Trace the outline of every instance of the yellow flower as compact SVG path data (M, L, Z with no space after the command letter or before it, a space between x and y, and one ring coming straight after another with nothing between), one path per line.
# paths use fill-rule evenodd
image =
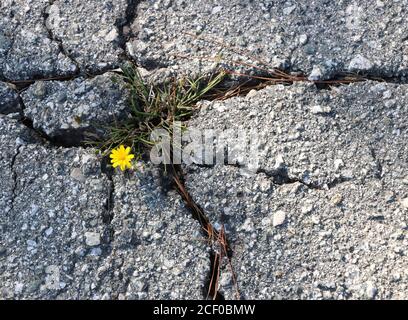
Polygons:
M122 145L116 149L112 150L111 155L110 153L111 162L114 168L118 167L119 166L122 171L126 170L127 168L131 169L131 161L134 157L134 154L130 154L131 150L130 146L126 148Z

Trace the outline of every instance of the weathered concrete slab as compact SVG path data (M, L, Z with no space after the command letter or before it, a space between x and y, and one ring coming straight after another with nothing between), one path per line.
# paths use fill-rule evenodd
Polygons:
M325 0L311 1L243 1L239 0L205 1L172 1L151 0L141 2L138 7L138 13L132 28L134 36L128 44L129 53L143 66L149 69L156 67L164 67L176 74L195 74L210 70L218 55L222 55L226 59L252 61L261 60L271 67L289 68L294 71L302 71L314 80L326 78L340 71L357 71L394 76L398 74L407 74L408 60L408 51L406 33L408 17L407 1L367 1L363 0L330 2ZM195 34L207 41L197 40Z
M67 144L73 144L81 142L87 133L92 133L101 136L106 130L105 126L115 121L123 119L126 115L128 93L121 78L113 73L108 72L90 79L78 78L68 81L38 81L23 92L22 97L25 107L24 112L25 116L33 120L34 127L43 131L50 137Z
M16 184L14 188L13 207L3 218L2 246L6 250L1 259L1 297L18 299L23 298L49 299L62 298L90 298L94 296L101 277L97 270L101 262L101 257L109 252L109 227L101 221L109 194L109 184L107 178L101 174L99 161L87 151L79 149L56 149L35 145L28 145L20 148L13 164Z
M13 203L13 196L15 192L16 179L14 169L14 165L15 159L19 152L19 150L22 146L33 142L38 141L38 137L34 136L31 131L19 123L11 116L0 115L0 146L1 150L0 155L0 164L1 162L0 171L1 183L0 210L2 218L3 216L12 209Z
M13 85L6 83L0 81L0 114L18 113L22 111L21 108L18 94L15 87Z
M408 261L405 255L408 207L407 178L407 98L408 86L368 82L319 91L310 85L273 86L247 96L204 104L203 108L189 124L189 128L210 129L259 129L263 139L259 145L260 161L257 174L235 165L199 166L185 166L187 187L195 200L205 211L215 225L225 224L234 251L233 262L241 293L245 298L260 299L284 298L297 299L333 298L338 299L395 299L406 298ZM234 298L234 290L227 267L221 280L221 289L227 298Z
M127 21L126 11L128 6L129 1L125 0L115 1L102 1L98 0L88 1L75 0L65 1L52 1L52 5L47 8L46 12L48 16L46 20L46 25L55 37L60 41L64 49L78 64L82 70L93 73L118 67L120 56L124 53L122 47L124 44L120 34L123 26Z
M52 39L44 23L44 12L46 8L51 3L47 0L3 0L0 4L0 76L9 80L18 80L72 75L76 72L77 66L60 50L58 42Z
M6 257L8 256L11 248L7 246L7 240L9 229L9 223L8 216L12 210L14 205L14 199L16 195L16 191L17 179L14 166L16 157L18 154L21 147L35 139L30 134L29 130L23 126L19 124L9 116L0 115L0 178L0 271L2 275L5 272L7 267ZM2 292L6 290L3 284L3 278L1 278L2 282L0 290L0 297L3 298L6 294Z
M322 187L329 186L344 180L357 180L362 181L381 176L392 170L394 179L402 179L408 164L402 159L408 154L407 143L408 133L406 129L407 118L408 86L371 82L366 82L337 87L330 90L320 90L309 84L298 84L291 86L276 85L257 92L250 92L248 96L229 99L224 102L204 102L197 116L188 123L191 129L213 129L219 132L228 129L238 132L254 132L259 136L254 146L259 156L259 164L253 168L266 172L278 180L285 176L290 179L296 179L305 183ZM244 155L253 157L255 153L248 154L248 147ZM244 166L247 159L237 159Z
M119 298L123 299L203 299L210 270L210 260L207 243L201 232L201 228L198 222L193 219L191 213L185 208L180 196L172 190L166 194L161 189L159 176L152 167L147 167L144 171L133 174L126 178L119 174L114 177L115 186L114 195L114 217L112 221L112 226L115 231L113 247L113 260L115 276L112 282L121 284Z
M327 191L311 189L300 183L276 185L264 174L247 177L242 175L238 168L228 166L212 168L197 168L189 172L187 180L188 188L194 198L205 210L215 225L224 223L234 252L232 262L242 297L252 299L407 299L407 270L408 260L406 254L407 238L407 196L406 185L397 185L380 180L372 179L362 184L347 181ZM227 299L235 299L235 291L228 266L221 273L220 290Z
M258 299L366 299L406 299L408 290L407 256L408 170L408 85L367 82L323 90L307 84L273 86L222 102L201 102L201 110L189 123L189 128L259 132L259 163L248 167L242 157L233 165L184 166L188 190L217 228L224 223L234 252L232 261L242 297ZM407 19L408 1L240 1L153 1L5 0L0 2L0 80L17 80L75 76L85 76L65 81L37 81L23 91L24 115L33 120L33 126L57 141L69 145L78 144L88 132L104 135L101 126L125 116L127 93L121 82L114 83L110 72L90 78L94 75L118 67L124 56L124 39L128 53L160 82L172 75L198 76L214 69L218 61L236 60L306 73L311 80L325 79L344 71L390 76L408 76ZM203 299L210 271L208 245L202 236L200 224L191 217L176 192L161 189L159 173L149 165L134 172L107 174L92 149L58 148L42 140L17 120L23 107L13 85L0 82L0 114L0 132L0 299ZM226 298L234 298L234 289L228 267L224 266L219 288ZM238 70L248 72L252 69L240 66Z
M0 299L175 299L200 299L204 297L204 291L210 267L208 248L199 225L185 208L179 196L172 192L165 194L160 190L159 177L153 177L151 168L133 174L115 173L113 183L101 170L101 162L95 155L95 150L76 148L59 148L38 144L29 130L9 117L0 116L0 169L1 183L0 204Z

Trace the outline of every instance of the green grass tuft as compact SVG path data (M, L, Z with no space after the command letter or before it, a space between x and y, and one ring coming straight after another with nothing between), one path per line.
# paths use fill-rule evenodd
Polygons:
M193 80L189 79L173 80L167 83L161 85L157 85L145 82L136 67L128 65L122 68L122 74L120 75L124 80L130 92L130 113L128 119L120 122L117 121L112 125L106 128L108 132L107 138L103 141L87 141L87 143L97 147L104 155L108 154L113 149L122 144L130 146L137 155L141 156L146 148L151 148L156 144L150 140L151 132L156 129L166 129L171 137L172 124L176 121L185 121L189 119L196 108L196 103L200 100L210 96L211 92L222 82L226 74L223 70L208 80L203 77Z

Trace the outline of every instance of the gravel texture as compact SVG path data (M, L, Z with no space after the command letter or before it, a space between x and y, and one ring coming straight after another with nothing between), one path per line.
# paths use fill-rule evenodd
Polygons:
M17 181L14 169L15 158L18 154L21 147L26 144L38 141L38 137L32 134L32 132L24 126L20 124L15 120L15 114L11 114L7 116L0 114L0 145L1 149L0 156L0 175L1 179L0 208L1 216L3 217L12 209L13 203L13 198L15 194L15 186Z
M224 61L231 60L265 64L269 67L289 68L294 71L302 71L314 80L327 78L341 71L358 71L384 75L407 74L408 63L406 30L407 26L407 1L381 1L373 0L339 1L315 0L289 1L285 0L271 1L214 0L209 1L161 0L149 0L139 3L136 19L131 27L133 36L127 45L128 51L141 65L147 68L166 68L168 72L178 74L189 74L207 72L215 65L218 57L222 56Z
M34 127L41 130L50 137L58 141L68 145L78 143L84 139L86 135L91 133L98 136L103 136L106 131L106 125L122 119L127 115L127 105L128 93L121 78L113 73L108 72L90 79L79 78L68 81L37 81L25 91L22 95L25 107L24 112L25 116L32 120Z
M0 78L11 80L23 80L43 78L65 77L74 75L79 72L95 74L111 69L117 68L124 57L124 44L123 29L130 21L129 15L132 11L132 1L123 0L117 1L98 1L94 0L85 2L77 0L63 1L39 0L4 0L0 5Z
M274 85L223 101L199 102L200 109L188 123L188 128L218 132L233 131L234 144L227 149L233 160L226 164L199 163L201 159L214 160L209 148L193 156L197 164L184 165L186 186L194 199L218 230L225 224L228 240L233 250L232 260L241 299L408 299L407 243L408 183L408 85L404 84L408 75L407 35L408 0L270 1L100 0L0 0L0 299L205 299L210 273L210 249L199 224L185 207L180 196L171 188L164 174L150 164L139 162L136 171L114 172L94 150L78 147L88 135L105 137L104 126L126 117L129 93L113 70L129 59L136 61L143 75L158 83L175 76L201 76L222 66L246 73L265 73L273 67L307 75L311 81L336 77L345 71L394 78L395 83L371 81L320 89L311 84ZM232 273L224 260L221 266L220 291L226 299L236 299ZM258 133L258 139L248 150L248 141L237 140L237 133ZM218 146L222 138L209 142ZM193 143L191 151L199 150Z
M101 257L109 252L109 228L101 221L109 194L109 180L100 172L100 162L87 151L79 149L59 149L31 144L21 146L11 163L14 182L11 211L2 211L2 229L1 246L6 250L0 258L1 278L0 298L5 299L27 299L94 298L96 294L96 286L103 283L103 277L96 271L102 262ZM100 238L100 245L96 247L87 245L87 235L90 231Z
M0 116L0 172L1 176L0 211L0 299L188 299L200 299L204 297L205 284L209 271L209 252L198 223L184 207L180 197L173 192L166 194L161 191L158 178L153 176L151 168L132 174L115 173L112 181L101 169L101 163L92 150L77 148L57 148L43 144L26 128L10 117Z
M191 213L185 209L184 205L179 195L173 191L166 193L161 186L160 176L155 168L145 167L138 172L127 177L120 174L114 175L114 204L112 226L115 231L114 238L114 269L119 271L115 274L114 281L126 285L118 298L129 299L204 299L205 286L210 270L210 259L206 241L201 232L200 224L193 219Z
M264 172L273 177L276 183L295 180L320 188L326 188L346 180L354 180L363 181L374 178L381 178L385 172L392 170L395 178L399 178L407 164L402 160L407 153L406 139L408 134L406 130L407 116L408 87L404 85L370 82L335 87L331 90L320 90L310 84L296 84L292 86L275 85L257 92L252 90L246 97L237 97L221 102L203 102L199 113L189 123L190 129L212 129L219 133L225 130L244 131L258 134L258 140L253 140L253 148L246 147L241 157L234 156L235 162L251 169ZM255 150L259 158L257 163L250 161L255 153L250 150Z
M84 71L94 73L109 69L115 68L119 66L120 57L123 53L122 44L121 31L127 20L126 12L128 0L104 1L96 0L86 1L76 0L62 1L58 0L53 2L47 9L47 13L46 26L52 33L54 37L60 41L64 50L80 67Z
M75 63L62 52L57 41L53 40L44 23L44 11L51 2L47 0L2 0L0 4L0 78L5 78L9 80L16 80L40 78L73 75L77 70Z
M21 106L20 104L19 97L16 91L16 87L10 84L5 83L0 81L0 114L4 114L15 113L21 112Z
M408 280L406 248L407 244L407 209L401 201L407 197L406 185L372 179L362 184L352 181L341 184L327 191L312 189L298 182L284 185L275 185L269 177L262 173L251 177L245 176L236 167L220 166L213 168L192 168L187 175L187 186L197 203L203 207L215 226L224 224L233 250L232 263L241 297L247 299L407 299ZM228 299L236 298L230 269L226 264L221 271L220 292Z
M225 225L234 253L232 260L242 297L252 299L407 299L406 244L408 196L407 189L407 100L408 86L367 82L320 91L309 85L273 86L244 97L230 99L223 102L204 103L204 108L188 125L195 129L258 128L262 133L261 151L267 150L261 157L257 173L239 165L185 166L187 187L194 199L205 211L215 226ZM226 265L221 280L221 290L227 298L234 298L234 287L229 269ZM319 112L329 108L330 112Z

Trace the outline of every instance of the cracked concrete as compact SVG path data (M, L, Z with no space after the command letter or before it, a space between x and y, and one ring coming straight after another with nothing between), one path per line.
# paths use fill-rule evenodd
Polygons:
M10 169L12 173L12 196L10 206L10 210L13 211L14 207L14 203L15 199L17 196L16 189L17 191L17 174L14 167L16 159L20 152L21 148L21 146L17 146L16 152L13 156L11 160Z
M110 224L114 216L114 204L115 196L114 198L115 190L115 185L113 179L113 173L109 170L103 167L103 163L102 166L102 172L104 172L107 177L109 181L109 187L108 189L109 191L107 199L108 199L105 206L105 211L103 214L103 221L108 224Z
M211 159L211 155L223 140L218 140L203 149L198 143L195 156L199 165L185 165L187 188L196 203L204 209L212 224L219 228L224 225L233 251L232 262L242 297L248 299L405 299L407 285L405 269L408 262L404 250L407 226L406 197L407 144L406 115L408 86L368 81L334 88L330 91L320 90L308 84L301 83L290 86L271 86L257 92L223 101L202 102L199 113L189 121L188 128L195 129L221 131L227 129L257 131L259 140L255 142L256 149L241 148L233 134L227 149L233 155L231 164L200 165L201 159ZM224 264L220 284L221 293L228 299L233 299L235 290L228 267ZM260 153L257 166L248 167L245 156L255 157L255 152ZM244 149L244 155L236 152Z
M124 26L129 18L126 16L128 4L132 1L122 0L113 2L111 1L89 1L85 2L77 0L65 1L54 0L47 10L46 25L55 39L58 39L63 49L77 64L83 72L97 73L105 70L119 67L119 63L123 52L121 45L120 31ZM85 25L83 21L89 21Z
M187 187L197 203L203 207L215 226L225 225L233 253L232 262L242 298L250 299L406 299L406 256L403 249L406 244L406 210L398 199L406 197L405 185L371 179L363 184L355 182L346 182L326 191L310 189L299 183L276 185L267 176L260 174L251 177L243 176L236 167L217 166L211 169L196 168L187 173ZM228 267L224 265L221 272L220 289L225 298L234 300L234 287Z
M78 62L71 56L65 48L62 41L55 36L53 31L50 27L48 21L50 13L51 10L52 12L52 6L54 5L55 1L50 1L52 2L48 5L50 6L45 7L42 13L43 17L43 23L48 33L49 39L58 43L59 49L66 57L70 59L72 63L76 66L76 72L77 74L80 70L80 66Z
M16 158L22 145L28 143L38 141L36 136L29 130L23 126L17 124L16 120L13 119L13 115L5 116L0 114L1 146L1 175L3 184L2 188L0 204L0 208L3 216L11 210L15 196L16 182L15 168L14 167Z
M108 1L89 1L85 3L80 1L38 0L22 1L6 0L1 3L0 30L0 79L12 81L73 77L78 75L99 74L108 70L118 68L125 59L124 44L124 30L133 19L134 9L138 2L123 0L114 2Z
M1 283L0 297L4 299L30 298L35 299L157 299L201 299L204 293L204 279L208 271L208 248L199 231L199 225L190 215L175 192L165 194L160 190L159 177L152 168L141 168L135 173L115 173L111 178L101 171L101 160L95 154L95 150L78 148L59 148L38 142L31 131L11 117L1 116L1 159L2 189L5 193L1 198L1 228L0 247L6 250L0 257ZM110 210L108 219L105 211ZM7 133L12 128L13 135Z
M0 77L9 80L22 80L75 74L76 70L76 66L61 52L57 43L49 38L49 34L43 23L42 13L49 2L45 0L32 0L26 1L4 0L0 5L0 36L1 40L0 57Z
M243 143L234 145L230 150L231 155L238 154L232 161L253 171L262 171L273 177L282 178L283 173L289 181L301 181L306 184L321 187L327 187L349 179L363 181L379 174L378 164L372 153L373 148L377 150L377 158L396 153L405 148L405 109L404 102L407 98L407 86L393 84L372 82L368 81L335 88L331 91L319 90L311 84L298 83L291 86L275 85L256 92L251 92L245 97L238 97L222 101L204 102L200 103L200 111L188 124L192 129L209 130L220 133L228 129L233 135L230 140L237 139L238 134L247 133L246 144L254 133L256 138L248 145ZM199 159L207 159L221 147L220 143L196 156ZM250 161L256 155L260 158L258 162Z
M408 196L407 191L407 99L406 9L406 1L363 1L328 3L324 1L264 1L256 2L228 1L190 2L177 0L115 1L5 0L0 3L0 182L0 299L201 299L206 297L211 253L215 252L203 238L200 226L174 191L162 188L158 168L139 162L136 172L111 173L92 150L79 147L86 132L103 136L98 126L126 117L127 93L122 82L112 83L113 72L122 62L133 59L149 78L160 83L172 76L199 75L211 72L218 64L231 69L231 60L243 60L234 71L261 74L267 72L244 64L249 63L268 68L276 67L305 74L311 80L329 79L347 71L399 79L397 84L370 81L320 90L310 83L272 86L224 101L201 101L198 111L187 124L189 128L259 132L259 140L255 147L260 156L258 163L248 165L239 154L234 163L226 165L202 164L184 166L186 187L194 202L202 208L213 226L218 229L225 225L241 297L259 299L405 299L408 292L406 246ZM235 299L234 286L229 268L223 260L219 290L226 299ZM211 153L196 154L196 159L211 158ZM227 151L239 151L242 146L239 142Z
M251 71L247 66L233 65L230 61L241 61L266 69L274 67L302 72L312 80L318 80L330 78L342 71L360 72L386 76L407 75L407 43L405 33L407 17L407 1L337 1L333 3L323 0L307 1L266 0L253 2L244 2L239 0L205 1L186 1L148 0L140 3L136 20L132 26L134 35L127 44L128 51L140 65L148 69L161 69L160 74L192 75L212 72L218 60L225 66L247 72ZM255 70L251 72L265 73L265 70Z
M64 149L50 148L46 146L29 145L21 149L14 165L18 180L13 209L6 217L6 227L2 241L8 251L2 261L2 298L40 298L55 299L63 292L71 292L72 297L88 297L86 286L96 279L87 270L96 268L98 257L109 252L108 239L109 232L101 222L102 218L100 213L103 209L106 180L98 171L99 161L88 152L80 149ZM18 270L19 278L14 277ZM79 276L73 276L76 272Z
M3 82L0 81L0 114L4 114L15 113L21 112L21 106L19 96L14 85Z
M128 283L127 288L120 298L133 299L204 299L205 282L209 269L209 248L200 231L200 226L186 209L181 199L175 191L163 192L160 183L161 178L157 168L151 166L140 167L136 173L130 173L127 177L121 174L114 174L113 179L115 184L114 193L115 202L113 219L111 223L115 231L115 237L114 246L117 251L116 259L123 261L122 269L125 279L118 281L118 284Z
M24 111L25 117L32 119L34 128L39 129L52 139L65 145L78 145L87 138L95 140L102 137L106 134L106 126L114 122L123 120L129 112L127 102L129 94L122 79L114 73L108 72L88 79L81 78L65 81L37 81L21 94L25 106Z

